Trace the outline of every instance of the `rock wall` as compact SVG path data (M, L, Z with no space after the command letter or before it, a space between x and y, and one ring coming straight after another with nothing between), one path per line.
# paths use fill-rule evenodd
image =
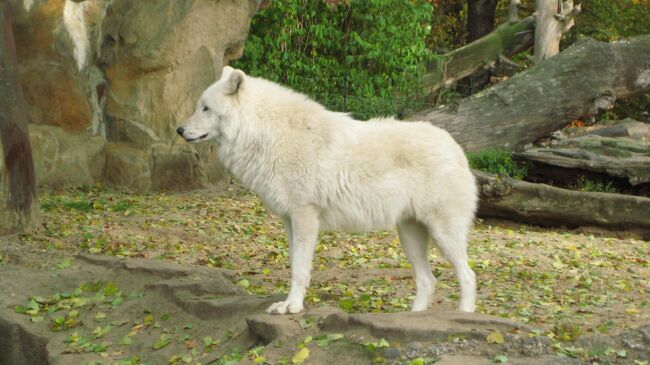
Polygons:
M27 103L37 179L40 186L92 184L98 182L131 191L184 190L209 186L223 178L223 170L218 163L214 146L193 146L180 141L174 134L175 127L190 114L201 92L219 77L222 67L230 61L241 56L251 18L257 10L258 2L254 0L168 0L146 1L118 0L12 0L20 78Z

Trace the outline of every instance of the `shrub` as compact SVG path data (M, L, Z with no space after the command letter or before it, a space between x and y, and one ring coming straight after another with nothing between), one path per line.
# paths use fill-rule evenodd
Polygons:
M604 41L609 41L616 40L620 38L646 34L650 33L650 1L646 0L582 0L582 12L578 16L576 20L576 24L567 38L570 42L578 36L587 36Z
M527 176L529 165L525 163L518 162L513 160L511 152L505 149L490 148L474 153L468 153L467 155L471 168L494 174L506 175L516 179L522 179Z
M431 27L432 6L423 0L357 0L332 2L320 1L289 0L271 2L271 6L255 16L251 23L251 32L242 59L236 62L235 66L243 69L253 76L259 76L278 82L305 93L334 110L341 111L351 111L360 118L382 115L395 115L418 107L425 93L421 83L425 62L432 54L425 46L425 40Z

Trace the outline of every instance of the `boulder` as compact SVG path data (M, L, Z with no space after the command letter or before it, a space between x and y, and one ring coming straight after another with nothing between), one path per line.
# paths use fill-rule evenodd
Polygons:
M90 100L97 97L96 93L90 92L91 88L104 87L105 81L96 67L92 63L94 46L91 41L100 23L106 0L88 0L81 3L75 3L68 0L50 0L46 1L16 0L14 4L14 30L19 66L19 75L27 104L30 123L59 126L67 131L80 132L92 127L93 120L99 111L100 100Z
M224 177L223 170L218 163L214 146L200 146L184 145L175 135L176 126L190 115L201 92L218 78L223 67L231 60L241 56L251 17L257 10L258 2L254 0L219 1L205 0L176 1L170 0L152 2L121 0L12 0L20 78L28 105L29 121L35 131L32 140L40 185L65 184L71 185L88 184L101 181L118 188L141 192L153 190L186 190L213 185Z
M232 1L178 1L140 2L116 0L108 6L102 30L101 60L110 86L106 107L107 135L111 142L128 143L130 147L139 149L146 155L137 160L121 160L129 166L125 170L112 168L114 159L109 158L106 180L115 185L138 191L149 190L185 190L209 186L223 178L223 171L216 159L216 152L214 146L200 146L180 145L175 133L177 126L190 115L201 93L220 76L221 69L232 59L240 56L248 33L250 19L257 9L257 2L248 0ZM108 155L121 154L114 145ZM137 166L138 161L147 162L149 167ZM125 176L119 176L124 171L133 172Z
M104 168L104 139L100 136L94 136L87 132L69 132L60 127L45 125L29 124L29 135L31 143L36 177L38 186L83 185L92 185L101 179Z
M123 143L109 143L106 147L106 163L103 176L103 181L110 186L124 189L131 192L140 192L165 190L178 191L195 189L208 186L213 182L220 181L224 175L223 169L216 159L216 146L202 146L198 152L194 146L187 144L175 144L153 143L148 146L139 146L135 144Z

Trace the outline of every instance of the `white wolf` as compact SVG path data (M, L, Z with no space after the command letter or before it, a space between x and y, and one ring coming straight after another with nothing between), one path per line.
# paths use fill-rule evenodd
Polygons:
M436 283L428 261L428 247L431 236L442 252L452 263L460 283L461 296L459 310L471 312L475 309L476 284L475 275L468 264L466 245L477 204L477 188L463 151L447 132L425 122L401 122L390 119L376 119L366 122L356 121L346 114L330 111L307 97L270 81L245 75L242 71L227 66L223 70L221 78L204 92L197 104L195 112L177 131L186 141L196 143L213 139L218 145L219 158L226 168L249 189L256 193L269 209L282 219L287 233L290 251L291 285L287 300L270 305L266 312L275 314L296 313L303 310L303 301L310 279L311 267L319 230L350 230L363 231L396 226L402 246L413 268L417 291L412 311L426 310L432 301Z

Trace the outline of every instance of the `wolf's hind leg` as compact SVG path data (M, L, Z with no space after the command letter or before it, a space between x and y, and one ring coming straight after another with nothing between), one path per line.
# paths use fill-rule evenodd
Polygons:
M429 226L429 231L441 252L451 263L453 266L460 285L460 300L459 311L474 312L475 308L476 294L476 279L475 274L469 265L466 248L470 224L464 224L460 221L454 224L445 224L441 219L433 222Z
M412 311L417 311L426 310L432 302L437 281L435 277L432 273L428 258L428 245L430 238L426 226L413 220L406 220L397 224L397 229L401 245L408 259L412 266L416 285L416 297L412 306Z

